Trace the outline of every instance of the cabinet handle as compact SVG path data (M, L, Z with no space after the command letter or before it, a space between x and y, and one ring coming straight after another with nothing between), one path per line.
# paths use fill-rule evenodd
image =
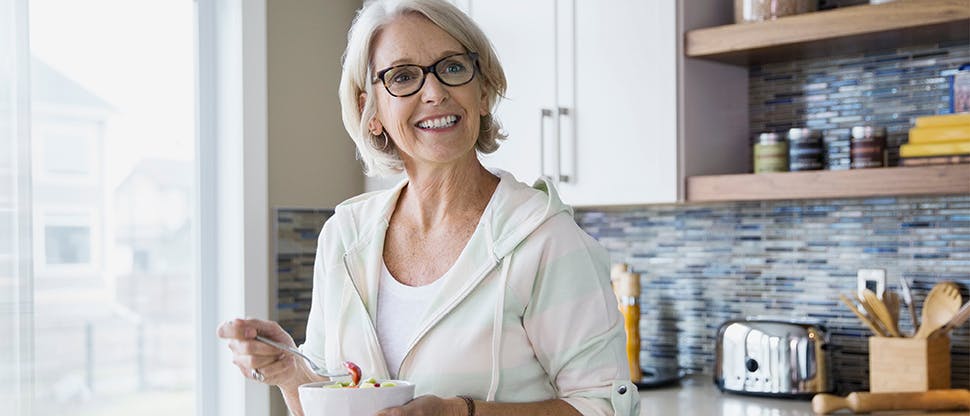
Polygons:
M570 175L563 174L562 169L562 133L561 135L562 118L569 115L569 110L563 107L559 107L556 117L556 148L555 152L556 156L556 175L560 183L569 183L571 179Z
M539 157L540 161L539 165L540 167L540 176L544 176L546 175L544 159L545 151L545 119L548 117L552 117L552 110L543 108L540 112L540 127L539 131L540 149Z

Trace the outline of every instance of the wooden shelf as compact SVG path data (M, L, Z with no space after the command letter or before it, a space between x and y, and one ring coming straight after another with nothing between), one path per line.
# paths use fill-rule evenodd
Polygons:
M685 52L688 57L709 59L739 65L766 63L901 47L918 44L965 40L970 39L970 0L897 0L885 4L856 6L785 17L770 21L728 25L692 30L686 33Z
M919 167L899 167L835 171L813 171L774 173L698 176L687 178L687 202L749 201L755 200L815 199L884 196L962 194L970 195L970 164Z

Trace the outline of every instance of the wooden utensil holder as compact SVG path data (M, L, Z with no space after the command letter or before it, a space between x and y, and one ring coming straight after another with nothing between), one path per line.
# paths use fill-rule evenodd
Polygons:
M870 392L922 392L935 389L950 389L951 367L950 342L949 336L939 336L929 339L923 339L888 337L869 337L869 348Z

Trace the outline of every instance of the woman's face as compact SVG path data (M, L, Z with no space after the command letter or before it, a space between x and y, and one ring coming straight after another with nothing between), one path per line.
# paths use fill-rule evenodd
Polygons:
M420 90L413 95L402 97L391 96L380 81L373 85L376 96L377 116L369 125L371 132L379 132L383 128L397 147L400 155L406 164L445 165L457 163L475 157L474 151L480 124L480 117L488 111L477 72L472 81L460 86L448 86L440 82L433 73L428 73ZM412 14L397 18L385 26L374 41L372 61L374 73L395 65L412 64L426 67L445 57L466 52L460 43L446 32L422 16Z

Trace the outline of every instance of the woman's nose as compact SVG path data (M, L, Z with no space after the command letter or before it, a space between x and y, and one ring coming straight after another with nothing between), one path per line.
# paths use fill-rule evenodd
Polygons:
M447 88L434 74L428 73L421 91L422 101L432 104L439 104L449 97L450 95Z

